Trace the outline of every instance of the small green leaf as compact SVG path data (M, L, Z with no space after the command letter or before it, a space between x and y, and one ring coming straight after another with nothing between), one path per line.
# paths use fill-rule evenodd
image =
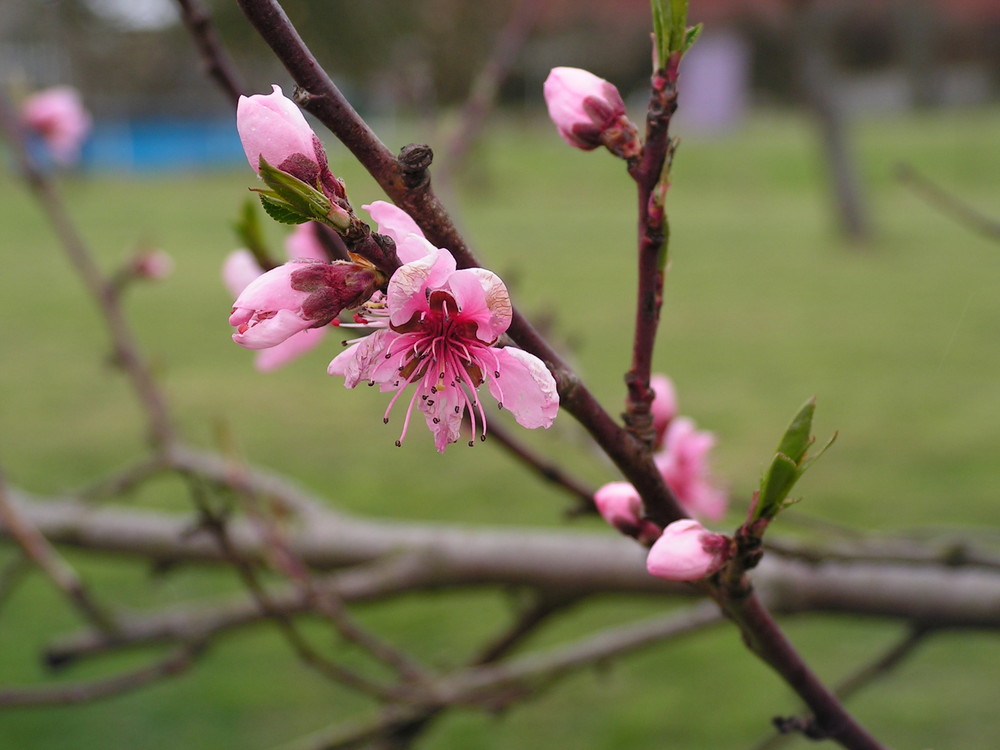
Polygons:
M775 456L769 469L762 479L759 498L755 514L755 518L763 516L772 517L772 511L779 506L789 493L801 474L798 464L785 455L778 452Z
M654 67L659 68L666 64L666 60L669 54L669 29L663 5L663 0L651 0L651 4L655 50L656 54L656 58L654 61Z
M778 447L777 452L785 455L792 459L796 464L800 464L809 446L812 442L811 434L812 424L816 406L815 398L810 398L800 409L786 430Z
M703 24L700 23L695 26L687 29L684 41L683 50L681 50L685 53L690 49L700 36L703 30Z
M788 497L795 484L805 472L829 447L837 437L836 432L819 452L812 456L808 456L808 450L815 440L811 434L812 424L816 406L815 398L810 398L800 409L784 433L772 462L768 469L762 477L757 501L752 511L750 520L772 519L785 508L797 501Z
M669 18L668 22L669 30L669 52L679 51L683 52L687 34L687 21L689 0L669 0Z
M267 214L274 220L283 224L300 224L310 220L309 217L305 216L283 201L277 200L261 192L259 196L261 204Z
M277 169L268 164L265 159L261 156L259 167L259 174L263 181L274 193L276 197L288 205L291 210L298 211L307 219L314 219L325 220L331 209L331 202L322 192L302 181L290 174Z

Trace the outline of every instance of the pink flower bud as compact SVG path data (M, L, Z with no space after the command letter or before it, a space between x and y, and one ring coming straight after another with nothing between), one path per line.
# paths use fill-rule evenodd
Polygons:
M642 518L642 504L641 499L634 487L629 482L610 482L602 487L594 494L594 502L601 516L611 525L622 533L635 538L642 543L647 543L657 538L661 531L657 525Z
M131 263L132 272L137 277L149 280L162 280L166 278L172 273L174 265L173 260L169 254L160 250L153 250L140 253L132 258Z
M650 379L650 384L655 394L651 407L654 428L656 433L655 445L658 446L662 444L669 424L677 414L677 400L675 388L670 378L661 374L653 374Z
M627 118L624 102L616 87L607 81L579 68L559 67L552 69L543 86L543 91L549 113L561 137L571 145L584 150L590 150L605 144L614 152L625 157L635 156L641 149L635 127Z
M691 519L683 519L669 524L650 549L647 558L647 571L658 578L674 581L694 581L716 573L730 556L730 540L723 535L707 531L699 522Z
M253 169L258 172L261 156L270 165L282 170L311 183L321 164L325 166L325 160L320 143L297 106L283 95L279 86L273 84L273 92L269 95L240 96L237 108L237 128L248 160ZM304 169L309 172L304 179L301 175Z
M344 309L359 306L372 295L382 280L376 269L349 262L326 263L306 260L290 262L264 273L249 283L236 300L229 321L237 330L232 340L248 349L263 349L277 345L295 334L310 328L326 325Z
M21 109L21 119L25 126L41 136L55 161L65 165L70 164L78 158L80 149L91 128L92 121L90 116L83 107L79 93L73 87L61 86L44 90L35 94L26 100Z

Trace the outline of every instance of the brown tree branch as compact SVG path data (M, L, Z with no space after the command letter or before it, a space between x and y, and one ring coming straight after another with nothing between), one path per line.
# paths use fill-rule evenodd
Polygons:
M603 593L694 596L699 593L690 586L663 581L645 573L643 551L626 538L609 535L512 528L474 528L445 524L366 520L340 514L312 518L288 540L303 563L318 571L399 559L405 575L399 587L386 582L384 592L511 585L540 592L587 595ZM956 568L945 564L839 560L809 563L770 554L755 571L754 583L759 594L777 613L823 612L905 620L936 628L1000 628L1000 577L994 569L969 566ZM227 561L214 541L203 534L191 535L189 519L139 509L99 507L64 499L40 499L12 489L9 499L51 543L157 561L216 563ZM236 519L227 524L234 553L242 559L261 562L267 555L258 536L247 522ZM378 587L367 582L357 595L337 590L346 599L381 596ZM0 537L9 537L9 531L0 526Z

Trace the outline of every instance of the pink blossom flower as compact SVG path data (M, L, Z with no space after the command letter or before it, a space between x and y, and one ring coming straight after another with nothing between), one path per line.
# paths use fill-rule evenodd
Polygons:
M594 502L601 516L611 525L622 533L635 538L641 543L651 542L660 535L661 529L655 524L642 518L642 500L631 483L618 481L609 483L601 487L594 495Z
M407 387L414 384L397 445L403 442L415 404L423 414L439 452L458 439L463 415L468 412L474 434L486 435L486 416L476 390L485 382L493 397L525 428L549 427L557 414L559 401L554 379L542 360L516 348L495 346L511 322L511 308L507 288L495 273L479 268L456 270L455 260L447 251L434 248L431 253L401 266L390 279L385 298L365 306L366 324L378 330L353 342L329 364L328 373L345 377L345 387L352 388L364 380L386 392L395 392L386 410L384 421Z
M607 81L585 70L571 67L557 67L552 69L543 86L543 91L549 114L560 136L570 145L585 150L591 150L605 144L614 152L627 158L637 155L641 148L635 126L628 120L623 99L615 86Z
M26 100L21 109L21 118L25 126L41 136L55 161L64 165L72 164L78 157L83 142L90 131L92 123L91 117L83 107L80 96L76 89L68 86L60 86L44 90L33 95Z
M715 443L714 435L710 432L697 430L693 421L685 417L678 417L671 420L666 432L663 450L655 455L654 459L665 481L683 508L691 514L715 520L720 519L726 511L727 495L710 480L707 462L707 455Z
M321 143L297 106L283 95L279 86L275 85L270 95L257 94L249 97L241 96L237 106L237 127L247 159L254 170L259 172L261 157L273 167L286 172L309 184L314 185L321 172L327 169L326 155Z
M653 374L650 379L650 384L655 394L651 407L653 426L656 433L655 446L659 447L663 442L669 424L677 415L677 400L675 388L670 378L661 374Z
M718 571L730 555L730 540L723 535L710 532L696 520L683 519L669 524L650 549L647 558L647 571L654 576L670 581L693 581L701 579Z
M318 345L323 339L328 328L322 326L303 330L268 348L256 351L255 368L262 372L268 372L281 367ZM233 297L237 298L251 282L261 275L263 271L253 254L243 248L232 252L225 261L222 270L223 280ZM296 226L286 239L285 250L289 259L307 259L322 261L326 260L326 254L316 235L315 226L311 221Z

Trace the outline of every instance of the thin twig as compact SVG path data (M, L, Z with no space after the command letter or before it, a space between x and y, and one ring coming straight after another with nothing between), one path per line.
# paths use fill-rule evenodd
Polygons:
M305 639L287 613L273 605L253 566L237 552L229 537L225 519L213 510L198 484L192 481L190 485L193 498L202 516L202 527L213 536L226 560L231 564L260 609L275 625L301 661L318 672L335 681L364 693L382 698L390 698L390 691L356 672L327 659L317 652Z
M272 564L296 587L317 612L327 619L344 639L360 647L377 660L395 670L402 679L418 682L427 681L430 676L414 659L359 624L349 613L341 600L330 587L317 586L308 569L280 531L276 527L271 517L263 513L256 495L246 490L239 494L251 519L255 524L269 554ZM233 475L243 475L246 469L234 460ZM247 487L246 481L239 481L240 486Z
M312 604L299 589L287 585L267 589L269 615L254 598L211 600L171 607L152 613L119 618L120 630L114 642L91 630L69 634L46 647L47 662L66 663L128 648L166 643L209 642L236 629L258 624L279 611L288 618L312 612ZM419 555L400 554L366 565L361 565L315 581L316 586L327 589L344 601L372 601L420 588L429 568L419 562Z
M556 613L562 611L578 600L559 597L539 597L535 602L521 612L514 622L497 637L488 642L470 662L469 667L482 666L497 663L545 623ZM408 721L395 722L383 736L372 742L368 750L408 750L419 737L427 731L444 711L444 707L432 707Z
M495 420L489 426L489 442L495 441L500 444L513 456L543 479L561 488L578 500L576 509L592 511L596 508L593 503L594 489L570 473L563 467L551 460L541 456L517 438L502 424Z
M175 676L187 669L201 652L200 644L187 644L172 651L165 657L151 664L107 678L102 678L91 681L40 687L7 688L0 691L0 709L34 706L70 705L84 703L132 691L166 678Z
M234 106L244 92L244 88L227 53L219 40L211 22L208 12L198 0L177 0L183 22L194 40L200 54L204 68L209 77L213 79Z
M527 698L556 681L576 671L609 661L632 651L699 632L724 620L718 609L707 601L681 611L610 629L549 650L527 655L516 660L470 668L444 678L435 690L436 702L426 707L401 705L390 706L372 718L330 728L285 746L280 750L342 750L365 747L374 739L384 737L417 718L429 707L459 705L482 706L492 710L500 705Z
M987 216L919 173L911 165L901 164L896 167L897 178L932 206L949 215L967 228L992 240L1000 240L1000 221Z

